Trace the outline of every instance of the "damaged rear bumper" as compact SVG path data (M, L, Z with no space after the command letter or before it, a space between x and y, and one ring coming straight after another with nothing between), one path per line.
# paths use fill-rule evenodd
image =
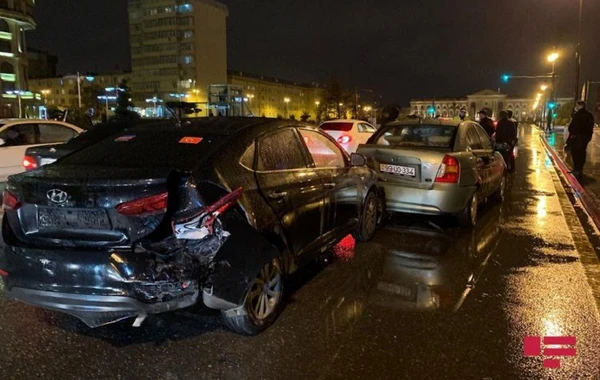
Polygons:
M125 319L135 317L134 326L139 326L149 314L157 314L180 309L194 305L197 301L200 292L196 291L192 294L168 301L151 304L143 303L131 297L117 296L106 296L88 295L35 290L22 288L13 288L6 292L6 297L18 301L35 306L66 313L79 319L87 325L92 328L116 322Z

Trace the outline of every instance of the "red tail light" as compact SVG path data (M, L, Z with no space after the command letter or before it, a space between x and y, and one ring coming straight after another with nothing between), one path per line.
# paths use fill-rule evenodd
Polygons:
M32 170L38 168L38 166L37 162L34 157L28 156L24 156L22 164L27 171Z
M3 194L3 208L6 210L16 210L20 208L21 204L17 196L7 190L5 190Z
M229 208L237 202L243 191L244 190L240 187L216 201L216 202L202 209L197 213L185 219L177 220L172 222L172 226L173 232L177 235L189 227L185 224L195 224L194 228L205 228L210 234L214 233L213 227L215 220Z
M440 167L436 178L436 182L441 183L458 183L460 175L460 167L458 161L454 157L446 155L444 158Z
M352 137L348 135L343 135L339 137L338 136L337 142L341 144L346 144L352 141Z
M156 214L165 212L167 208L168 194L167 192L160 194L139 199L123 203L117 206L116 209L120 214L127 216L141 216L151 214Z

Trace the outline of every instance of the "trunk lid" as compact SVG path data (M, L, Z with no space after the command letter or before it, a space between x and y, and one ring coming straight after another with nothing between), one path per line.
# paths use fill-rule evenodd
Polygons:
M9 220L20 239L29 243L44 245L79 246L128 246L155 231L162 224L167 208L136 215L124 215L117 210L117 206L136 200L157 196L168 199L168 193L177 193L182 176L171 169L152 168L118 169L100 167L52 166L17 176L9 184L9 190L18 195L21 206L17 212L9 213Z
M402 184L409 187L428 188L432 188L443 160L444 156L450 152L450 148L419 149L388 147L372 144L359 146L358 152L368 158L369 166L377 172L378 177L381 181Z

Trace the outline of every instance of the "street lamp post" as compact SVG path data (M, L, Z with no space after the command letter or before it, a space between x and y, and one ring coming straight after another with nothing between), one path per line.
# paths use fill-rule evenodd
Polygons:
M291 98L286 97L285 99L284 97L285 109L285 119L287 119L289 114L289 111L288 106L291 100L289 99Z
M551 83L550 88L551 92L550 93L550 101L553 102L555 101L555 79L556 75L555 70L555 66L556 62L560 55L556 52L552 52L554 53L549 54L547 58L548 62L552 63ZM547 130L551 131L552 127L553 116L552 114L553 110L548 107L547 114L547 121L546 119L547 126Z
M580 0L579 3L578 26L577 35L576 60L575 88L574 99L574 105L580 99L579 90L580 80L581 60L582 62L581 55L581 42L582 26L583 4L583 0Z

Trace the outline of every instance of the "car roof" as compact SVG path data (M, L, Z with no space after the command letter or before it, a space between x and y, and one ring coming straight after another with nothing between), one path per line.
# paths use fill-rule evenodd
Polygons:
M238 135L241 132L247 132L257 134L291 126L298 127L317 128L311 125L291 120L276 119L257 117L203 117L184 120L181 127L181 131L188 131L192 133L228 136ZM130 131L145 130L155 130L161 127L161 124L136 126L130 129ZM178 128L173 120L165 121L164 126L170 128Z
M417 125L421 124L432 125L437 125L452 126L457 127L464 123L464 121L459 121L446 118L423 118L425 119L417 118L406 118L408 119L397 120L386 124L386 126L393 125Z
M336 119L332 120L324 121L322 124L338 122L350 122L354 123L358 122L363 123L368 123L367 121L354 119Z

